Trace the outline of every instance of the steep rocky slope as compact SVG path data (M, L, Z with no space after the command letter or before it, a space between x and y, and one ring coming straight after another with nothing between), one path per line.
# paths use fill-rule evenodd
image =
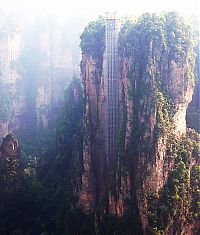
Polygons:
M15 194L19 187L21 182L21 177L23 173L23 169L20 158L21 156L21 152L20 147L17 140L14 139L12 135L8 134L3 140L0 147L0 188L1 194L0 192L1 198L1 203L5 202L5 201L10 195Z
M199 186L200 136L195 130L186 128L186 111L192 98L194 88L195 54L196 43L190 27L175 12L161 15L146 14L135 20L128 19L123 22L119 33L118 54L118 76L120 88L119 111L119 124L116 155L110 160L107 155L107 106L105 62L105 20L101 18L87 26L81 36L82 62L81 61L82 85L79 80L73 80L67 91L59 117L56 130L47 148L42 146L43 156L38 163L35 157L25 155L23 151L21 157L19 144L10 134L5 137L0 147L0 233L5 234L100 234L104 235L163 234L192 235L199 234ZM60 93L63 88L62 73L65 67L60 50L51 57L50 51L55 49L61 38L55 29L53 49L50 45L48 28L43 27L27 35L22 55L18 57L19 44L11 43L4 38L4 46L0 47L2 58L0 57L2 71L0 89L1 94L0 113L2 136L12 129L28 130L27 135L34 146L34 131L47 127L51 108L57 113L57 108L53 101L58 102ZM21 64L14 63L15 73L11 66L13 59L8 62L5 58L11 45L12 53L16 53L16 59L21 58ZM52 79L52 73L61 82L55 83ZM52 72L51 62L55 65ZM35 147L40 150L38 142ZM45 140L50 136L45 135Z
M84 161L84 172L82 180L82 189L80 193L80 203L86 210L90 210L94 211L97 205L100 207L102 206L101 202L105 195L105 184L101 184L101 182L105 182L106 158L106 129L105 121L106 123L105 102L105 89L104 82L102 77L103 57L103 53L102 49L104 44L103 36L104 32L103 18L101 20L87 29L90 31L94 30L93 34L90 35L94 38L93 45L88 44L88 45L88 49L92 48L94 54L90 55L83 55L81 66L83 78L84 86L84 98L85 102L84 111L84 129L85 129L83 157ZM91 156L97 156L94 158ZM87 47L87 45L83 46Z
M82 185L79 196L79 206L89 213L94 213L98 227L102 233L129 234L197 234L198 226L198 212L194 209L197 205L198 181L198 172L200 139L198 134L191 130L186 130L186 110L192 98L194 87L195 44L190 27L178 16L174 13L170 13L160 16L147 14L134 21L128 21L123 24L119 37L119 78L121 82L120 94L121 124L118 140L118 151L112 165L107 165L106 158L106 143L107 133L105 127L106 120L105 107L106 98L105 91L105 78L103 74L104 30L105 22L101 19L92 23L87 27L82 35L82 41L81 45L83 54L82 63L82 73L85 99L84 110L84 136ZM100 226L107 221L108 227Z
M51 19L41 17L32 23L21 22L14 14L10 16L2 16L0 27L1 34L0 39L0 91L1 95L0 102L0 139L12 131L25 138L29 135L34 135L33 131L39 131L47 128L58 110L58 106L63 96L63 92L72 76L74 66L74 72L76 68L73 62L73 57L71 54L71 49L63 37L64 33L67 29Z
M195 86L195 87L192 100L188 107L187 112L186 121L187 119L187 126L194 129L200 133L200 116L199 111L200 101L199 96L200 98L200 87L199 83L200 84L199 80L196 79ZM197 73L197 79L199 76L197 71ZM197 63L199 64L199 62L197 59ZM197 66L197 68L199 72L199 68Z

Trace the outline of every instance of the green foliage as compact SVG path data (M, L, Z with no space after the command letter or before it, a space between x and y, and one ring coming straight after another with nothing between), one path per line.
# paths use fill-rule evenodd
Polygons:
M92 56L94 60L96 60L98 69L102 69L103 56L105 44L105 22L103 18L101 17L99 17L96 21L90 22L85 28L83 32L80 37L81 40L80 45L83 54L90 55Z
M94 227L93 216L86 215L80 210L75 208L77 201L75 190L75 186L79 179L82 168L82 108L82 89L80 80L76 79L70 83L63 104L63 108L59 116L56 132L54 136L55 140L51 142L53 146L49 146L46 150L44 148L44 153L40 153L41 158L38 163L38 158L28 155L24 151L20 160L24 163L20 166L23 168L20 180L21 184L17 191L9 198L4 195L0 198L4 198L3 207L0 208L0 230L2 234L6 233L11 234L17 231L21 234L64 234L68 235L83 234L94 234ZM9 188L10 183L15 175L15 159L10 160L5 163L0 165L2 167L0 176L6 183L6 188Z
M191 109L187 111L187 124L189 127L194 129L200 133L200 128L199 119L199 115L197 111L195 110L191 110Z
M5 157L0 159L0 173L1 171L0 178L0 187L1 194L5 195L4 196L8 193L13 190L14 191L16 186L19 182L18 183L19 179L19 159L14 156L5 156Z
M192 141L187 137L183 138L180 142L173 139L173 120L176 109L175 104L176 100L169 86L168 76L164 72L163 68L168 68L170 61L175 61L178 66L193 61L195 57L193 52L194 44L193 37L190 26L188 26L182 18L175 13L173 12L159 15L153 14L144 14L136 20L128 19L122 26L119 37L119 53L122 58L127 58L128 62L128 101L133 104L131 125L133 126L133 130L131 138L133 145L126 149L123 137L120 142L123 155L119 157L120 168L119 176L123 167L131 165L134 155L134 162L136 166L141 164L140 173L144 178L148 177L147 166L153 162L156 152L158 138L162 136L174 142L170 146L166 153L170 160L176 158L174 170L170 174L169 179L163 191L156 195L147 195L144 200L147 205L147 213L150 225L149 234L165 234L166 226L172 222L176 223L175 230L180 224L180 228L186 220L184 213L190 207L191 197L190 199L189 165L193 159L198 157L197 140ZM144 163L138 163L137 159L140 155L144 156ZM132 169L127 167L128 174L135 174L133 165ZM194 76L192 72L189 75L190 83ZM124 115L124 120L127 124L127 115ZM122 165L123 159L126 159L126 164ZM132 193L134 196L134 185Z
M191 218L197 219L197 221L199 217L200 219L200 165L198 164L194 166L191 171L191 187L192 201L191 214Z
M200 154L200 136L193 131L189 130L188 136L183 136L180 140L176 140L172 137L167 151L168 155L172 155L175 160L175 165L174 170L170 173L168 181L163 190L157 197L148 197L148 207L149 221L151 228L151 232L154 234L159 234L160 231L164 231L169 224L173 222L175 230L181 231L183 224L189 221L193 221L197 219L199 215L197 207L198 209L199 193L199 169L198 165ZM190 174L190 169L191 161L194 161L195 158L196 163L191 172L191 177Z
M95 57L93 58L98 58L99 55L103 53L104 49L105 41L105 22L103 18L99 16L98 20L91 22L85 28L82 34L81 35L81 41L80 45L82 52L91 55Z
M56 130L56 145L54 151L47 151L45 157L41 162L38 176L42 184L46 189L46 197L45 206L46 214L44 221L46 232L58 234L64 233L65 234L90 234L94 229L91 216L87 216L80 210L75 208L77 202L76 187L82 171L82 150L83 146L82 133L82 114L83 110L82 91L80 80L76 79L71 82L66 92L66 95L62 110L60 114Z
M130 215L128 214L126 214L121 217L118 217L113 215L109 215L107 218L107 222L105 226L105 231L107 231L100 234L108 234L123 235L132 234L132 227L134 224L134 223L131 219Z
M158 16L154 14L145 14L137 20L132 21L128 19L124 24L120 33L120 55L131 60L128 76L129 87L127 100L132 102L134 108L132 116L132 120L128 120L126 102L124 101L123 119L118 138L118 150L117 161L113 164L113 168L109 175L109 184L107 185L117 199L122 177L131 176L131 197L126 203L130 210L123 217L108 216L100 234L132 234L133 227L138 229L135 233L140 234L141 228L137 218L138 214L136 202L138 185L144 182L135 182L134 174L138 172L138 156L147 156L144 160L144 166L140 172L142 178L146 172L146 158L154 156L156 140L164 133L171 140L168 144L167 155L175 160L174 167L162 192L155 194L143 195L150 226L149 233L159 235L164 234L167 226L170 222L182 226L188 218L192 220L198 218L199 192L199 168L197 164L192 167L190 179L189 168L193 159L198 162L200 153L199 136L194 137L194 132L191 139L187 136L177 140L170 136L170 132L173 125L174 105L174 100L166 86L166 82L161 70L162 64L156 67L157 59L162 63L167 63L168 59L181 63L194 58L191 51L192 43L190 28L183 23L182 19L172 12ZM39 135L38 139L29 143L24 147L23 160L23 172L19 189L16 194L5 199L3 207L0 206L0 234L6 234L20 233L25 234L59 234L74 235L95 234L95 215L86 215L82 210L76 209L78 191L80 187L83 165L83 129L82 125L83 105L82 89L80 81L75 79L69 86L58 121L57 126L54 130L53 138L49 138L49 131ZM84 55L92 57L96 63L97 70L102 70L105 35L105 21L100 17L98 20L89 24L81 35L81 48ZM31 45L26 46L23 54L24 72L26 79L26 96L27 110L35 110L35 88L40 57L37 42L33 40ZM5 189L8 189L16 175L16 160L8 157L2 165L0 182L5 182ZM131 138L133 145L126 149L126 135L127 121L131 121L134 129ZM31 119L30 123L31 131L35 126L35 120ZM42 157L39 161L36 157L31 155L33 152ZM159 60L155 55L158 48L161 55ZM32 54L31 60L26 59ZM35 118L35 113L30 116ZM190 208L189 214L186 209Z
M194 55L193 51L194 43L192 32L190 27L176 12L171 12L158 15L146 13L136 20L128 19L122 26L119 38L119 54L123 57L128 58L130 62L128 74L129 84L128 99L133 102L134 110L133 108L132 123L133 126L141 126L136 131L135 129L132 137L135 148L134 150L135 154L142 153L148 156L153 156L157 139L164 134L169 135L173 127L173 118L175 111L175 98L167 84L168 84L168 79L162 68L167 68L169 61L174 60L178 65L186 63L190 60L194 60ZM193 80L193 73L191 73L189 79Z
M154 133L155 139L159 138L157 137L163 134L169 134L172 130L173 116L175 112L175 109L173 104L170 98L167 98L165 94L160 91L158 91L155 96L155 101L152 101L155 103L156 111L156 123Z
M82 88L79 79L74 79L69 86L65 93L66 95L64 100L63 107L60 113L55 134L55 140L52 147L47 149L40 163L38 174L38 179L45 189L45 199L44 210L46 211L46 215L43 219L43 231L50 233L54 232L56 234L64 233L75 234L75 231L82 231L82 234L88 234L85 232L93 228L89 226L89 224L84 222L89 218L83 214L83 212L75 209L76 199L76 195L74 195L74 185L80 175L81 170L82 152ZM82 219L83 223L81 227L77 226L79 219Z

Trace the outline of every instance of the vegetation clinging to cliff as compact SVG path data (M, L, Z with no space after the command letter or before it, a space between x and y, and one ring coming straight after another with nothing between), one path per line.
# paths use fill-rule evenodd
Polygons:
M80 47L82 51L83 54L91 56L96 61L98 70L99 69L102 69L103 57L104 50L105 46L105 22L104 18L100 17L95 21L93 21L88 24L85 28L83 32L80 37L81 41L80 43Z
M145 14L136 21L129 20L124 23L120 32L119 43L120 57L128 61L128 72L127 76L128 84L128 100L133 103L132 116L131 123L133 127L131 144L135 147L130 146L125 157L129 159L127 166L133 161L129 156L134 155L134 165L140 165L136 159L143 155L140 172L144 176L137 183L142 186L147 181L149 176L154 174L146 169L159 162L160 154L158 149L158 140L164 138L168 143L173 136L175 123L174 115L177 111L179 102L186 103L186 99L185 92L191 90L194 82L194 65L195 61L194 46L194 41L191 29L180 16L173 12L161 15L151 14ZM186 212L192 208L191 195L196 199L197 190L197 183L190 187L190 182L189 175L192 158L197 165L199 153L199 141L192 136L191 140L188 136L177 140L173 147L167 149L164 161L175 161L175 167L171 166L169 179L164 190L152 196L150 192L148 196L147 216L149 220L149 232L156 234L163 234L169 224L174 223L174 230L181 231L183 225L189 218L194 221L198 214L192 215ZM193 175L196 175L197 169L193 167ZM148 192L149 189L144 189L143 193ZM183 76L179 76L181 68ZM173 154L169 152L174 148ZM161 172L166 171L160 167ZM193 183L198 180L193 179ZM191 190L192 186L196 190ZM191 191L196 191L193 195Z
M137 235L142 231L137 220L138 214L137 202L141 199L136 197L137 190L148 175L146 169L151 166L153 157L156 153L155 149L158 138L164 135L171 138L170 133L172 129L175 101L167 86L169 78L161 72L161 67L172 59L181 65L189 57L191 48L189 31L182 33L182 27L176 15L171 13L161 17L154 15L146 14L137 21L128 21L122 29L120 36L120 48L121 56L130 59L130 68L128 76L129 86L127 99L134 103L133 113L129 112L131 107L127 105L124 90L123 122L121 126L118 144L118 154L110 182L100 182L104 184L112 184L108 193L115 193L115 199L120 201L120 207L124 199L127 209L126 214L120 218L111 214L107 215L105 226L108 234L132 234L133 230ZM82 158L83 141L82 122L83 101L80 81L76 80L71 83L67 94L57 127L56 134L53 145L45 153L41 160L37 178L31 176L31 169L25 168L21 190L11 200L5 208L0 207L0 232L13 232L38 234L42 233L49 234L94 234L95 224L93 214L88 216L76 208L77 198L77 193L80 187L80 180L84 162ZM168 143L167 156L175 160L175 167L171 170L169 180L159 194L147 195L147 217L150 226L149 231L156 234L163 234L168 224L173 220L180 227L188 218L192 220L198 216L196 208L198 201L198 176L199 170L198 166L193 167L191 173L192 186L189 185L189 168L192 161L198 160L199 152L199 136L193 141L186 137ZM104 45L104 23L101 19L96 22L91 23L85 30L81 37L81 47L84 54L90 56L95 60L97 68L102 68ZM126 125L129 120L135 129L131 134L131 148L126 148ZM120 194L123 189L124 181L128 181L130 176L131 191L130 198ZM187 218L183 214L188 208L192 210ZM138 160L141 155L145 157L142 160L142 168ZM140 182L135 182L138 173L140 177ZM180 212L182 217L179 221ZM10 171L5 168L6 173Z
M92 229L91 218L83 213L80 209L75 208L77 200L76 196L77 184L82 168L82 111L83 105L81 84L79 79L74 79L70 84L65 94L62 110L60 112L58 122L56 128L56 133L52 134L53 139L49 144L48 149L45 150L36 166L35 159L29 156L25 156L19 160L24 162L20 165L21 173L18 177L21 181L17 191L12 196L0 191L0 198L5 200L1 200L0 215L0 234L10 234L14 233L27 234L61 234L65 233L74 234L93 234ZM0 171L1 169L0 182L3 182L5 186L9 185L9 190L12 190L13 185L11 185L16 174L16 155L11 158L7 157L1 161Z
M173 116L175 112L175 104L179 98L177 94L184 95L184 91L182 90L178 86L175 93L170 84L170 75L172 68L171 64L175 63L179 66L190 63L194 60L195 56L193 51L194 45L193 35L190 27L179 15L173 12L159 15L146 13L136 20L129 20L124 23L121 30L119 38L119 48L120 56L127 58L131 61L128 73L129 83L129 99L134 101L133 125L141 124L141 128L135 134L135 140L136 140L144 136L150 136L153 131L154 133L154 137L159 136L164 132L170 132L173 124ZM194 72L191 67L181 79L180 83L185 83L185 79L189 79L189 83L193 83L194 77ZM146 141L145 145L149 145ZM154 117L155 119L153 124Z
M181 137L180 139L175 139L172 135L167 147L168 155L174 159L175 163L174 169L170 173L168 181L159 195L149 195L148 217L150 222L151 230L152 234L165 234L164 232L168 228L166 227L170 225L174 227L176 231L181 231L184 224L193 221L198 220L199 216L199 199L198 201L200 190L199 183L199 177L200 171L199 167L200 155L200 135L194 132L196 131L189 129L187 135ZM158 201L155 203L156 199ZM189 168L192 166L192 169Z

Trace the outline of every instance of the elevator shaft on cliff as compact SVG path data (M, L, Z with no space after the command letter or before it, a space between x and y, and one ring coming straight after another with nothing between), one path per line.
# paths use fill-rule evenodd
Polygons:
M106 87L107 105L107 131L108 129L107 136L108 139L107 144L107 151L108 165L110 161L116 155L117 136L119 117L119 89L118 66L118 23L116 17L112 15L106 17L105 36L105 56L104 71Z

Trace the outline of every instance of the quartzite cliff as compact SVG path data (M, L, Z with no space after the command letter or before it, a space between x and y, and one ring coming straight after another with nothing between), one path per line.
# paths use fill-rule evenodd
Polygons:
M161 16L147 14L134 21L128 20L123 24L119 33L118 52L118 76L120 83L120 113L119 117L120 125L118 132L117 153L111 164L107 164L106 99L108 99L105 88L106 78L103 68L105 48L105 21L101 18L87 26L81 38L81 45L83 54L81 66L84 88L84 137L82 181L79 194L79 206L84 209L86 213L95 214L96 222L101 230L109 234L117 230L119 234L197 234L199 228L197 207L198 181L199 150L200 144L199 134L192 130L186 128L186 113L188 106L192 99L195 83L195 41L191 29L182 19L174 13L169 13ZM115 225L108 230L102 225L106 223Z

